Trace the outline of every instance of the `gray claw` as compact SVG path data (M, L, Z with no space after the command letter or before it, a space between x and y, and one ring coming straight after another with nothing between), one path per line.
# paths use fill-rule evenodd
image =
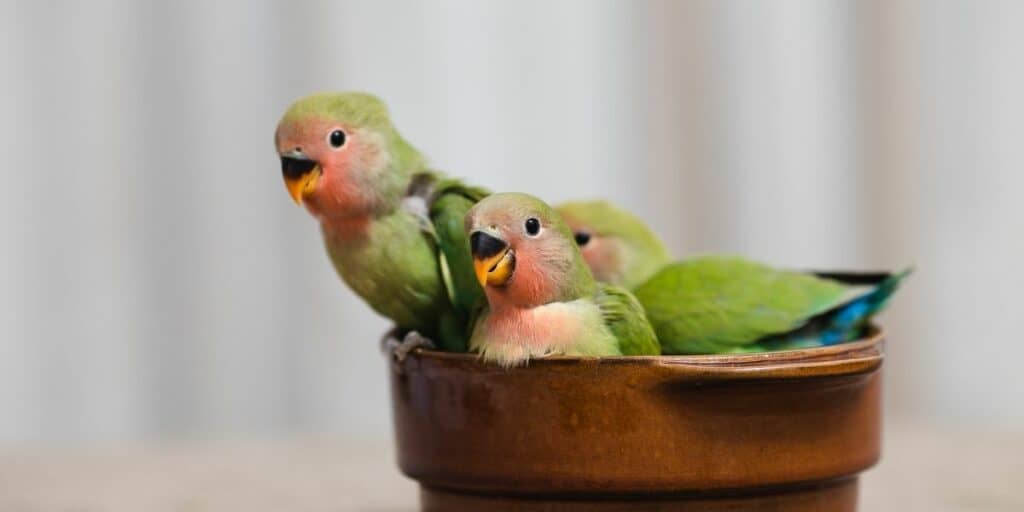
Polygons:
M424 348L431 349L435 348L435 344L429 339L414 331L409 331L400 343L393 336L388 342L390 351L395 361L399 363L403 362L410 352L417 348Z
M402 331L398 326L394 326L383 334L379 341L379 345L381 352L387 354L393 352L400 343L398 339Z

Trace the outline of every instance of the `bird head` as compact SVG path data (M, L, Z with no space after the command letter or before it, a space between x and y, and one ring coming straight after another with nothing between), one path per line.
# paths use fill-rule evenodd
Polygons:
M590 292L595 285L589 270L584 263L570 231L556 212L540 199L522 193L501 193L489 196L478 203L467 213L466 224L475 271L492 307L507 305L522 307L531 307L552 302L573 300Z
M631 213L603 200L568 202L558 205L556 209L569 227L584 259L597 280L631 289L642 283L655 272L672 260L670 254L662 242L643 221Z
M349 92L345 93L319 93L299 99L290 106L281 119L275 133L275 146L281 162L281 169L287 191L297 204L304 205L316 217L350 217L368 213L402 193L412 167L419 162L418 154L399 135L392 125L385 104L370 94Z

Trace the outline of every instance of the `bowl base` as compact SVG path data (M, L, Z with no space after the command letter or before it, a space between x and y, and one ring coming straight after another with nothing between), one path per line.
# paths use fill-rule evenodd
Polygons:
M751 510L774 512L855 512L857 504L858 480L854 477L815 486L768 491L759 494L726 495L717 497L672 495L662 497L650 496L602 498L596 497L565 498L531 497L473 494L466 494L421 486L420 496L422 512L457 512L461 511L526 512L620 512L656 511L695 512L733 512Z

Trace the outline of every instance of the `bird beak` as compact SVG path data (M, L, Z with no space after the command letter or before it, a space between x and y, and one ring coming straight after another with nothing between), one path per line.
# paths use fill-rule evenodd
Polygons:
M470 236L470 245L476 275L481 286L503 286L509 281L515 269L515 254L504 240L482 231L474 231Z
M314 190L322 174L322 170L318 164L299 150L296 150L281 154L281 160L282 172L287 190L297 205L301 205L304 198Z

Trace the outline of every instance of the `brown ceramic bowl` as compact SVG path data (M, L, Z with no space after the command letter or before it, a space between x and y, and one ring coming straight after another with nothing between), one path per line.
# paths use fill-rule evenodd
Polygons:
M863 340L815 349L746 355L583 358L555 357L532 361L528 366L509 370L485 364L472 355L416 350L401 363L391 362L390 379L400 469L421 484L422 510L696 510L855 511L858 473L875 464L880 453L882 334L876 330Z

